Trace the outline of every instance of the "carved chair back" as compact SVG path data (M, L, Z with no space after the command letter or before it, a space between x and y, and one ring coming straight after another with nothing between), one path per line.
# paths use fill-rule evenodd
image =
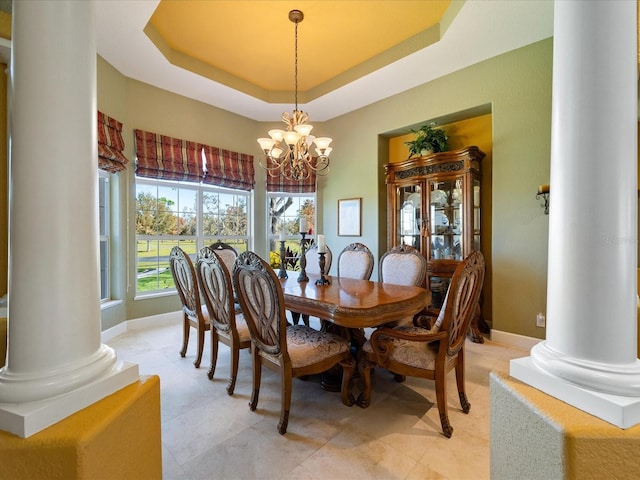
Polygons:
M369 280L373 271L374 261L373 255L367 246L358 242L349 245L342 250L338 258L338 267L337 271L338 277Z
M221 259L224 263L230 275L233 270L234 264L238 254L236 249L230 245L219 240L213 244L209 246Z
M245 321L242 315L236 316L230 272L221 257L210 247L204 247L198 254L196 269L198 281L209 313L210 321L213 327L211 331L212 342L211 353L211 366L207 376L212 379L214 375L217 361L218 342L222 342L231 348L230 376L227 388L227 394L232 395L234 391L238 368L239 350L250 347L250 335Z
M392 248L383 254L379 262L379 282L403 285L424 286L426 271L426 259L418 250L413 247L406 245L400 245Z
M204 345L204 332L210 329L209 317L207 313L203 312L197 278L194 266L190 258L180 247L177 246L172 248L169 261L171 273L179 296L182 304L183 316L183 343L180 355L185 357L188 346L190 328L195 328L198 336L196 360L194 362L196 369L200 366Z
M287 325L285 311L285 304L282 289L274 271L263 259L253 252L244 252L239 256L234 268L233 282L253 340L255 347L267 354L277 356L286 355L286 339L285 332Z

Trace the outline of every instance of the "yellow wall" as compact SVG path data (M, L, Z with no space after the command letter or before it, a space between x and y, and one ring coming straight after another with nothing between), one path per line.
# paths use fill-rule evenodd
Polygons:
M454 150L473 145L478 146L480 150L488 154L492 151L492 114L486 114L467 119L438 126L447 133L449 150ZM404 143L412 140L416 137L412 132L407 134L395 136L389 139L389 162L392 163L403 161L409 158L409 149Z
M162 478L161 416L160 411L160 381L157 375L141 377L139 381L125 387L99 401L44 429L25 439L0 430L0 479L59 480L135 479L140 480L157 480Z

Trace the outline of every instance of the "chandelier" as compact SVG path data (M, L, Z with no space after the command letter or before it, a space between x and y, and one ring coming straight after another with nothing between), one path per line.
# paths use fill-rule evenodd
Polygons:
M290 10L288 17L295 25L295 107L292 114L285 111L282 115L282 120L287 126L287 130L275 129L268 132L270 138L261 138L257 139L267 159L267 165L263 166L271 177L281 176L298 181L309 178L312 172L317 174L326 175L329 171L329 156L332 149L329 145L333 139L326 137L317 138L310 134L313 128L306 113L298 109L298 25L304 18L303 12L299 10ZM315 143L315 157L310 151Z

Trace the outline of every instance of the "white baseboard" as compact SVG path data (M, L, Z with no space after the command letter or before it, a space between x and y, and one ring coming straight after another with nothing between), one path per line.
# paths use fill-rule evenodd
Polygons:
M492 329L490 335L491 341L497 343L522 349L529 352L533 346L543 340L540 339Z
M101 332L101 341L104 343L128 331L134 330L138 330L154 326L179 325L182 320L182 311L170 312L151 316L128 320Z

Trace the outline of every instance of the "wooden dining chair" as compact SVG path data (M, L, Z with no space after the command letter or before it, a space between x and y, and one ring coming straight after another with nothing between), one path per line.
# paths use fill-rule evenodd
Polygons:
M378 270L379 282L403 285L408 285L425 287L426 269L427 263L425 258L416 248L406 245L399 245L393 247L385 252L380 259ZM411 325L413 321L413 317L408 317L383 325L386 327L393 327L401 325Z
M374 263L374 258L369 248L365 245L359 242L355 242L345 247L338 256L337 276L343 278L351 278L369 280L373 271Z
M237 250L229 244L225 243L220 240L218 240L209 246L218 256L223 262L227 268L230 275L233 270L234 264L238 254ZM241 312L240 307L238 302L237 297L234 292L233 296L234 302L234 308L237 314Z
M233 267L238 254L237 250L232 246L219 240L209 246L209 248L213 250L224 263L229 273L233 272Z
M194 266L189 256L179 247L176 246L171 249L169 263L172 276L182 304L183 316L183 341L182 348L180 352L181 357L185 357L188 345L190 334L190 329L195 328L197 335L197 350L196 359L194 362L195 367L199 368L201 362L204 346L205 332L210 330L210 324L208 312L202 308L197 278Z
M345 247L339 254L338 259L337 274L338 278L349 278L365 280L370 280L374 265L374 256L367 246L358 242L354 242ZM360 349L366 340L364 328L356 328L346 329L343 327L338 327L324 322L322 327L349 338L355 349Z
M319 331L303 325L287 326L284 296L280 282L270 265L253 252L245 252L239 255L234 267L233 280L249 329L252 341L251 347L253 370L253 389L249 406L253 412L257 408L261 379L261 370L263 365L278 372L281 377L281 411L278 427L279 434L284 434L287 430L291 400L293 378L320 373L338 364L343 367L342 390L342 401L345 405L352 406L355 400L349 389L349 383L355 369L355 361L351 355L349 342L337 335Z
M413 326L401 326L393 328L381 328L373 332L369 341L364 344L359 359L359 369L363 382L363 390L358 399L358 405L364 408L370 404L371 394L371 369L376 365L400 375L411 376L434 380L439 414L443 432L446 437L451 437L453 430L449 422L447 407L446 374L455 368L456 380L462 411L468 414L470 407L465 391L464 358L466 334L478 302L484 279L485 263L482 254L478 251L474 251L455 269L447 294L444 307L434 323L431 318L418 318Z
M240 349L249 348L251 341L249 332L246 322L241 314L236 315L234 304L231 275L223 259L211 247L205 247L198 252L196 267L196 272L201 291L208 311L211 327L211 366L208 372L208 378L212 379L214 375L217 361L219 342L229 346L231 355L230 376L226 390L229 395L233 395L238 370Z

